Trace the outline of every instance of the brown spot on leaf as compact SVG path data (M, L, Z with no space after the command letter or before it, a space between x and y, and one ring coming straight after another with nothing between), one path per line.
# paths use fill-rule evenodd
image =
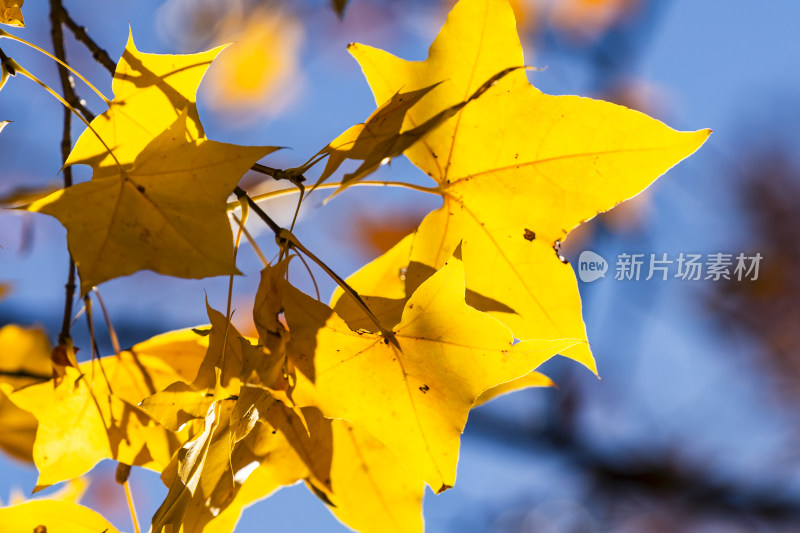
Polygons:
M419 389L423 394L428 393L426 392L430 390L430 388L427 384L423 384L423 386L420 386Z
M533 241L536 237L535 232L529 229L525 228L524 233L524 238L529 241Z

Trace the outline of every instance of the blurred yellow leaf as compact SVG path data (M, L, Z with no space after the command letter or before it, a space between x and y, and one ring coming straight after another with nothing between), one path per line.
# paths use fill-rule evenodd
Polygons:
M36 418L26 411L21 409L8 399L4 392L0 391L0 449L19 460L33 462L33 446L38 425Z
M21 9L21 8L25 0L0 0L0 24L5 24L20 27L24 27L24 20Z
M298 74L300 47L303 41L303 26L293 15L278 9L254 9L240 17L232 16L227 19L216 36L217 42L232 42L230 46L215 64L206 82L210 97L207 101L212 108L227 112L239 112L237 117L244 120L275 114L297 97L301 79Z
M120 533L111 524L95 511L77 504L66 501L46 500L35 500L8 507L0 508L0 522L5 533L30 533L39 530L40 525L47 529L40 529L49 533Z
M518 338L586 338L575 277L570 267L562 264L553 248L573 227L641 191L669 168L698 149L711 131L678 132L643 114L605 102L571 96L548 96L530 85L523 71L514 71L404 154L438 183L445 205L425 218L414 238L408 274L413 286L444 264L460 243L466 274L469 303L506 323ZM360 44L349 48L361 65L378 103L384 101L401 88L409 92L446 79L432 96L421 100L405 115L409 125L421 123L462 99L500 69L525 64L512 12L506 0L461 0L453 9L424 62L410 62ZM563 353L597 371L588 343L581 343Z
M23 503L27 501L36 500L55 500L75 503L78 504L88 488L90 484L88 478L82 477L67 481L61 485L58 489L51 492L46 496L40 497L28 497L21 491L12 490L9 497L9 506Z
M173 124L145 146L132 163L94 176L92 180L54 193L30 205L28 210L55 216L66 228L69 248L80 273L82 295L104 281L146 269L172 276L195 278L235 273L230 224L226 214L227 199L246 170L257 160L276 149L272 147L244 147L192 137L185 108ZM105 230L100 237L97 232L99 227Z
M640 6L642 0L563 0L551 3L549 15L549 21L551 25L575 38L582 40L594 39L608 31L611 27L627 17L635 13Z
M45 332L38 327L23 327L12 324L0 327L0 383L9 383L14 390L35 383L48 380L52 377L51 348L50 343Z
M0 207L9 208L22 207L27 205L48 195L61 188L59 184L44 185L46 186L34 187L22 186L14 188L0 196ZM0 123L0 132L2 129L2 123Z
M393 329L399 348L381 335L354 331L328 307L290 287L286 287L286 314L292 336L289 347L290 355L299 371L293 397L300 405L317 405L326 416L347 419L386 444L403 464L417 472L437 493L453 486L460 438L469 410L476 398L487 389L527 374L560 350L575 344L574 340L545 341L531 340L514 344L511 332L498 321L464 304L464 276L461 262L453 259L417 289L405 306L401 322Z
M3 389L9 392L35 383L49 380L52 375L52 366L50 358L50 343L44 331L35 327L26 328L11 324L0 328L0 384L5 384ZM33 446L38 425L35 417L9 400L4 392L0 389L0 449L18 459L25 461L33 461Z

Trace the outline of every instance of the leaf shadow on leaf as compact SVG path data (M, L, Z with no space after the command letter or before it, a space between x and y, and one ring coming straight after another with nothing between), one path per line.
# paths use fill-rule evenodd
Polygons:
M515 310L501 301L494 299L467 288L465 292L465 298L467 305L484 312L500 312L516 314ZM407 267L406 276L406 293L409 297L423 282L431 277L437 271L433 267L419 262L411 261ZM460 259L460 246L454 255Z
M346 175L342 180L346 183L361 178L375 171L385 159L399 156L407 148L419 139L428 131L438 125L437 120L412 130L402 131L405 123L407 111L442 82L438 82L423 88L405 92L399 91L375 110L364 123L358 124L345 131L319 152L315 157L327 154L329 158L325 168L313 188L315 188L329 178L346 159L363 161L358 169Z
M436 271L433 267L417 262L411 261L405 269L405 285L406 298L387 298L379 296L361 295L367 305L380 320L384 327L391 328L395 326L400 322L405 304L420 284L432 276ZM375 332L375 326L352 299L345 294L335 301L334 310L354 330L364 330ZM487 312L498 312L516 314L515 310L502 302L483 295L468 288L465 293L465 300L468 305L480 311Z
M138 88L144 89L148 87L157 86L169 100L175 109L181 109L188 108L189 117L195 124L200 125L199 114L195 105L185 97L167 81L168 77L183 71L212 64L210 60L182 67L162 76L156 74L145 66L130 50L126 49L123 53L122 58L127 62L129 66L140 74L137 78L129 75L115 73L113 78L124 80L131 83Z

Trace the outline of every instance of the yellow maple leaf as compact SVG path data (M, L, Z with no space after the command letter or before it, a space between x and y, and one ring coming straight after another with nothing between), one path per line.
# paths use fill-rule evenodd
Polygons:
M13 533L26 533L42 531L49 533L120 533L106 519L91 509L68 501L46 500L34 500L12 506L0 508L0 522L4 532Z
M335 419L328 421L332 432L330 478L330 490L312 479L306 481L318 492L322 492L333 505L328 508L337 518L355 530L364 533L419 533L423 532L422 505L424 484L418 475L404 466L387 446L364 430L345 420Z
M316 184L317 186L326 179L347 159L363 160L362 164L354 171L345 175L337 193L376 170L383 164L398 156L457 113L472 101L479 98L502 78L521 67L509 67L498 72L478 86L474 92L455 104L445 108L423 122L404 129L406 114L422 98L437 87L438 83L412 91L398 92L378 108L365 123L353 126L344 132L311 159L313 163L317 157L325 155L329 157L327 164Z
M361 268L345 280L360 295L385 327L392 327L400 321L402 312L407 299L406 294L406 278L414 235L406 236L387 252ZM341 288L337 288L331 299L331 306L339 316L343 318L352 329L357 330L361 329L375 332L375 326L351 298L345 296ZM483 392L475 402L476 406L485 403L498 396L528 387L549 387L555 385L550 378L537 372L532 373L496 386ZM477 296L466 291L466 302ZM378 293L382 296L370 296Z
M264 416L234 450L230 451L230 440L221 438L212 443L203 475L187 510L182 527L185 533L199 533L203 531L231 531L244 507L266 497L281 487L293 484L310 475L307 463L318 464L307 455L303 459L302 454L318 454L320 461L329 448L317 444L324 442L325 436L310 438L304 425L281 401L265 398L267 402L260 402L259 414ZM272 420L277 426L272 426L266 419ZM315 436L320 433L312 429Z
M5 24L20 27L24 27L25 24L21 9L21 8L25 0L0 0L0 24Z
M497 385L483 392L474 402L474 406L479 406L484 404L499 396L526 388L551 387L557 386L552 379L545 375L539 372L533 371L526 375L508 382Z
M552 247L578 224L638 193L672 166L695 151L711 131L678 132L645 115L614 104L573 96L549 96L531 86L522 70L505 77L481 97L405 152L409 159L437 182L445 204L426 218L415 235L408 274L417 283L446 262L460 242L468 287L477 297L468 302L502 320L518 338L585 338L577 286L571 267L561 263ZM386 100L401 87L408 92L447 79L436 91L409 110L405 117L410 125L419 124L472 93L483 81L502 69L524 64L513 13L506 0L461 0L453 9L423 62L404 61L384 51L357 44L349 48L360 64L378 103ZM596 372L596 366L587 343L564 352Z
M216 516L233 505L229 516L238 507L266 496L281 486L293 484L309 476L309 467L319 472L326 470L324 454L329 453L330 446L324 446L324 435L312 438L302 420L279 399L262 389L245 385L227 422L228 426L214 436L210 445L203 471L184 518L183 527L185 533L194 533L210 529L216 531L221 528ZM249 479L256 471L260 486L253 487ZM245 491L244 500L238 493ZM320 433L315 426L314 435ZM320 421L327 422L319 416Z
M167 363L157 358L125 351L118 357L107 357L99 361L87 361L78 368L67 367L65 377L55 388L52 381L26 387L9 395L10 399L19 407L33 414L39 423L33 450L33 460L39 471L37 490L61 481L78 477L90 469L102 459L109 458L128 464L161 469L168 463L179 442L136 405L142 399L182 379ZM113 388L113 392L101 374L100 363Z
M104 281L146 269L172 276L195 278L236 273L233 255L232 234L226 212L227 198L247 169L257 160L276 149L272 147L245 147L193 137L185 108L171 126L146 145L131 164L114 167L89 181L56 192L28 206L27 210L48 214L59 219L66 228L69 248L80 273L82 295Z
M82 477L70 480L64 483L56 490L52 491L45 496L36 496L28 497L21 489L12 488L9 495L9 506L23 503L29 501L35 500L39 501L44 500L55 500L76 503L80 503L90 484L89 478Z
M84 130L64 165L84 164L91 165L94 170L93 178L104 177L106 172L116 173L118 165L132 164L148 144L176 121L185 109L187 113L186 127L191 138L198 139L204 136L196 106L196 91L207 69L223 47L219 47L202 53L185 55L167 55L143 53L137 50L131 32L127 44L118 64L112 81L114 97L106 111L91 122L91 129Z
M280 486L295 483L308 475L306 464L314 465L329 447L314 445L302 420L278 398L260 387L243 386L238 396L214 394L205 404L207 412L201 431L187 442L165 470L162 478L171 489L153 520L153 532L169 525L180 528L186 533L200 532L211 526L213 531L229 530L235 523L239 511L254 500L266 496ZM250 487L240 499L239 492L257 469L261 487ZM199 399L174 394L170 397L182 407ZM148 408L169 410L168 402L160 402ZM222 521L216 519L232 505ZM302 450L306 457L301 458L297 450ZM199 406L189 408L200 412ZM164 390L155 396L164 395Z
M270 267L263 269L261 273L261 279L255 297L253 308L253 322L258 333L258 344L263 347L264 351L258 359L245 359L243 369L243 378L247 378L252 382L251 376L255 373L263 385L279 389L284 389L286 384L282 382L286 357L286 344L290 335L279 318L283 310L283 282L291 258L287 258Z
M197 497L193 498L187 509L181 529L182 533L201 533L206 530L215 533L233 533L244 509L269 496L284 484L272 477L268 469L259 467L252 472L236 493L232 501L225 507L210 509L203 500ZM279 455L274 455L271 459L278 463L284 459ZM199 487L197 494L201 494Z
M208 409L205 419L204 430L183 446L172 460L169 470L165 469L164 477L171 477L167 496L152 518L152 529L153 533L159 533L166 527L168 532L171 533L179 529L188 505L200 481L206 459L213 436L220 424L223 406L221 402L214 402Z
M248 438L260 419L271 420L270 413L284 406L285 394L272 392L259 386L241 385L256 367L266 362L265 353L260 346L254 346L236 330L225 316L206 305L212 328L207 332L208 347L193 383L176 382L144 399L139 406L170 431L177 431L191 421L196 434L183 445L182 451L172 458L162 477L170 488L167 496L153 519L153 531L159 531L166 526L181 527L184 532L202 531L212 520L216 531L236 524L233 512L227 513L224 521L218 523L216 516L234 502L243 483L264 458L252 450L251 441L259 438L260 433ZM293 483L305 478L305 467L298 471L293 465L302 463L295 461L286 465L277 465L279 469L287 468L295 473L287 483ZM295 416L302 433L307 433L303 420ZM239 509L250 500L238 499ZM271 475L272 479L280 479L281 475ZM268 449L266 456L272 455L273 449ZM257 496L250 490L248 498ZM269 493L275 488L265 488Z
M529 340L514 344L511 332L497 320L464 304L464 276L462 263L454 258L418 288L405 305L401 321L393 329L397 345L381 335L354 331L328 307L287 286L285 308L291 336L289 354L298 369L297 384L292 395L299 404L317 405L326 416L347 419L367 431L390 448L406 466L417 472L437 493L453 486L460 438L468 413L474 402L485 390L529 373L560 350L579 342L574 340Z
M190 383L195 379L208 348L208 336L197 333L200 327L175 330L157 335L132 347L129 351L134 355L157 358L163 360L182 380Z
M324 182L347 158L365 161L356 171L345 176L345 182L354 180L375 170L385 159L398 156L437 124L430 123L430 127L418 132L401 132L406 112L434 88L436 84L413 91L403 92L399 91L375 110L364 123L354 125L341 134L316 155L329 154L326 166L316 184Z

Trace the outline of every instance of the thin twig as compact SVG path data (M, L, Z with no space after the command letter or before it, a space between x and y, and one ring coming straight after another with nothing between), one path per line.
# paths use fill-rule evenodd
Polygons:
M298 254L297 256L301 261L308 273L310 277L315 290L316 299L321 302L321 297L320 293L319 288L314 275L310 267L307 262L302 255Z
M86 312L86 318L90 336L91 356L92 365L94 365L95 357L108 388L109 394L113 394L112 385L106 374L101 358L99 349L96 341L96 337L94 329L92 312L91 307L91 300L88 294L83 297L84 305ZM93 375L91 379L95 379Z
M119 340L110 318L110 316L99 291L95 286L92 289L100 305L101 309L107 328L111 342L117 357L121 357L121 350Z
M65 49L64 38L61 23L64 21L62 13L66 13L61 4L61 0L50 0L50 18L51 30L50 30L54 51L54 56L68 65ZM74 90L74 83L69 72L63 66L57 65L64 98L69 104L82 113L87 120L91 122L94 118L94 114L83 105ZM62 139L62 155L65 162L71 150L71 141L65 151L63 136ZM69 136L69 129L65 126L65 136ZM65 117L69 114L69 109L64 109ZM65 119L65 125L69 119L71 123L71 117ZM65 169L65 176L68 169Z
M76 290L76 269L74 261L70 254L69 263L68 278L65 287L65 301L61 329L58 338L58 344L65 347L70 337L70 332L72 321L73 304Z
M70 337L70 330L74 299L76 288L76 270L74 261L70 253L69 260L68 278L65 287L65 301L61 328L58 338L58 345L66 345ZM67 62L62 29L60 21L56 13L61 0L50 0L50 13L51 35L55 56L65 63ZM66 106L63 111L62 139L60 144L62 160L66 161L72 148L71 137L72 113ZM80 106L80 102L73 90L73 85L68 71L58 64L58 71L63 93L68 101L72 99L74 108L76 101ZM63 182L65 188L72 186L73 182L72 167L65 167L63 171Z
M254 238L247 229L244 224L236 215L232 213L231 216L236 223L241 227L244 234L251 246L262 263L265 267L270 264L264 255Z
M113 75L116 69L116 65L107 52L96 43L87 33L86 28L76 23L63 6L61 0L51 0L51 18L54 16L69 29L77 41L83 44L92 54L93 59L109 71Z
M380 321L354 289L340 276L309 250L289 231L282 228L264 211L253 200L244 190L237 186L233 191L239 199L246 199L249 206L267 225L273 232L279 245L293 248L302 253L312 260L348 294L377 327L387 342L391 343L399 348L399 344L393 332L384 328Z

